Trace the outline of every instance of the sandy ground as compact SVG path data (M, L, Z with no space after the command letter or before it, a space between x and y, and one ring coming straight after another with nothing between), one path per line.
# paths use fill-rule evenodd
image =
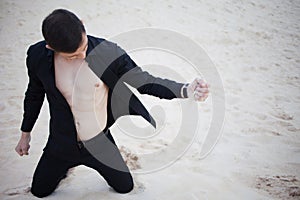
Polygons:
M0 50L0 64L1 76L0 91L0 131L0 199L35 199L28 191L34 170L46 141L48 132L48 106L45 101L41 114L32 134L30 155L26 157L19 157L14 150L20 135L19 129L22 117L22 103L28 79L26 74L25 61L26 48L31 44L42 39L40 26L42 19L54 9L61 7L70 9L83 19L89 34L110 38L125 31L147 27L162 28L178 32L197 42L204 49L215 65L223 82L226 110L221 138L209 156L204 159L200 157L201 144L209 127L212 111L212 101L210 97L205 103L197 104L200 122L194 142L181 158L171 165L152 173L134 174L136 185L133 192L123 195L114 193L96 172L83 166L76 167L48 199L217 199L300 199L300 55L300 2L296 0L239 1L235 0L219 1L215 0L207 1L92 1L11 1L1 0L0 5L0 35L1 39ZM118 126L113 126L112 131L132 171L146 169L149 162L143 162L143 154L166 148L171 144L178 128L180 112L180 100L167 101L149 97L142 97L144 102L149 105L161 102L165 117L159 112L153 112L163 133L149 140L137 140L123 133L129 128L121 119ZM141 66L153 63L172 66L172 71L182 75L178 76L166 72L161 67L149 70L163 77L169 77L181 81L191 81L197 74L185 62L172 59L170 55L160 57L163 53L146 51L131 54ZM138 118L135 122L139 127L146 125ZM164 162L164 157L158 157L156 163Z

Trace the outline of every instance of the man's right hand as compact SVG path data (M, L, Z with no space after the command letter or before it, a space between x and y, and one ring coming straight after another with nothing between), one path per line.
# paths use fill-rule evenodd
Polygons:
M16 151L20 156L26 155L30 154L28 152L30 147L29 142L30 144L31 137L30 132L22 132L21 138L20 139L15 149Z

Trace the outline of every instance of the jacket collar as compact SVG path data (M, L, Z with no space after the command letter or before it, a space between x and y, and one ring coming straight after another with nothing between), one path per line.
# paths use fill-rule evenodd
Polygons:
M47 54L47 56L49 63L52 63L48 66L51 67L52 65L54 55L54 51L45 47ZM88 39L88 48L86 54L87 57L93 49L94 47L94 46L91 40L89 35L87 35Z

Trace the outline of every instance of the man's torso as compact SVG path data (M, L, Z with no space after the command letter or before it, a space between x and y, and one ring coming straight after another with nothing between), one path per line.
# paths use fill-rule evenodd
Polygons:
M98 134L105 128L107 121L107 103L108 87L93 73L89 67L87 62L83 59L79 59L67 60L57 54L54 55L55 79L55 84L58 89L66 99L72 111L74 117L77 133L77 140L86 140L90 139Z

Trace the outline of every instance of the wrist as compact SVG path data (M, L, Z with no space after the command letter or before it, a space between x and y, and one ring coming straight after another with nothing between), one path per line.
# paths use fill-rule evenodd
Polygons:
M32 132L22 132L22 137L29 137L31 133Z
M183 85L181 89L181 97L184 98L188 98L188 92L187 92L189 84L187 83Z

